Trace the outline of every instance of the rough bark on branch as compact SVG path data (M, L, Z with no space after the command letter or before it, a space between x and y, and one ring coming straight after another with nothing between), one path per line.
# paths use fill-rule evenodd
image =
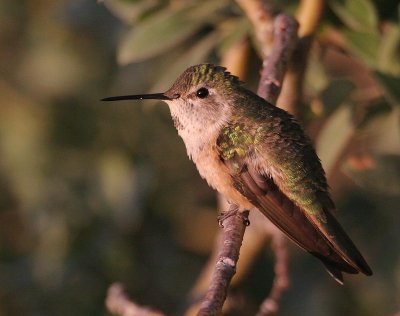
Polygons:
M240 212L237 205L231 204L230 208L222 222L223 228L222 242L218 254L218 259L214 271L211 284L198 312L198 316L217 315L221 313L224 302L226 298L230 282L236 271L237 262L239 257L239 253L242 242L245 229L248 224L246 223L249 211Z
M273 25L273 38L272 47L269 56L265 57L263 63L263 67L261 72L261 76L257 93L262 97L271 103L275 104L281 90L284 76L294 49L297 43L297 34L298 24L294 18L284 14L280 14L275 19Z

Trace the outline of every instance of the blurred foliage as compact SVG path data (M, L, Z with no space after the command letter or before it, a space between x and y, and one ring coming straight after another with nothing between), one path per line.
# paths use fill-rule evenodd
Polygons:
M166 89L187 66L201 62L219 62L225 51L247 37L253 41L246 80L254 90L260 63L249 22L233 1L132 0L24 1L0 0L0 154L0 315L106 315L103 302L107 287L111 282L122 281L136 300L171 313L179 311L212 246L216 228L216 196L199 177L173 127L166 107L144 107L127 103L103 104L98 99L110 95ZM339 211L339 217L362 250L375 271L374 277L349 277L345 287L338 287L314 259L293 247L292 286L281 306L281 315L391 315L400 309L399 207L400 197L400 30L397 1L333 0L328 2L310 57L305 88L304 119L327 171ZM243 284L233 290L239 299L238 314L250 314L267 293L273 275L271 254L266 249ZM297 1L283 1L280 9L295 12Z

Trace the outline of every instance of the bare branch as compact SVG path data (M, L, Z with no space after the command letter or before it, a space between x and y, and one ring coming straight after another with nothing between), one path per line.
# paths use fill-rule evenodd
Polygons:
M227 295L228 288L231 280L236 271L237 262L239 257L239 253L242 242L245 229L248 224L246 222L249 213L248 211L240 212L237 205L231 204L229 211L227 213L223 213L223 231L221 248L219 249L218 258L214 271L211 284L210 285L207 293L199 311L198 314L202 316L209 315L217 315L221 313L222 307Z
M164 314L153 309L149 307L145 307L137 305L136 303L132 302L124 291L123 286L119 283L113 283L109 288L107 294L106 301L106 305L109 312L115 315L122 316L164 316Z
M261 76L257 93L262 97L271 103L275 104L281 90L283 79L294 49L297 43L297 34L298 24L296 20L292 17L284 14L280 14L275 18L273 30L273 40L271 53L263 62L263 68L261 72Z

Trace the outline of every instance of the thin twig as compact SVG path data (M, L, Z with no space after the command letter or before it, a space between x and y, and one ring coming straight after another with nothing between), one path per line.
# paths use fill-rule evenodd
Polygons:
M115 315L122 316L164 316L164 314L153 309L149 307L144 306L140 306L136 303L132 302L124 291L123 286L119 283L113 283L109 288L107 294L106 301L106 305L109 312Z
M218 259L214 271L211 284L210 285L204 300L198 313L199 316L212 315L217 315L221 313L224 302L226 298L229 285L232 278L236 271L236 267L243 238L246 226L246 219L249 213L248 211L240 212L237 205L231 204L230 208L223 221L223 233L222 238L223 242L218 254Z

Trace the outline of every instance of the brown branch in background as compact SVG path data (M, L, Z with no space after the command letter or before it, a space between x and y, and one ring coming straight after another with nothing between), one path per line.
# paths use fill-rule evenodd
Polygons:
M274 17L279 13L276 9L271 3L267 1L255 0L236 0L236 1L253 25L253 30L260 46L260 49L263 56L268 56L271 48L273 23Z
M211 283L207 293L199 311L198 314L202 316L209 315L217 315L221 313L224 302L226 298L229 285L232 278L236 271L237 262L239 257L239 253L247 223L246 222L249 213L248 211L240 212L237 205L231 204L228 212L224 213L223 228L222 242L218 255L218 260L215 267Z
M288 70L286 74L281 93L277 101L277 106L282 108L297 117L301 117L301 108L303 96L303 87L304 79L309 53L313 40L313 36L323 13L324 1L320 0L302 0L300 4L296 17L300 25L298 33L299 39L292 55Z
M263 302L260 306L260 308L256 316L265 316L274 314L278 311L279 307L279 302L282 295L284 291L288 288L290 284L290 280L288 276L288 252L286 242L286 237L280 232L273 235L272 243L271 245L273 250L275 254L275 262L274 269L275 275L273 283L272 288L269 295Z
M113 283L109 288L107 294L106 300L106 304L108 311L112 314L120 316L164 316L164 314L153 309L149 307L140 306L130 300L126 293L125 293L122 285L118 283Z

